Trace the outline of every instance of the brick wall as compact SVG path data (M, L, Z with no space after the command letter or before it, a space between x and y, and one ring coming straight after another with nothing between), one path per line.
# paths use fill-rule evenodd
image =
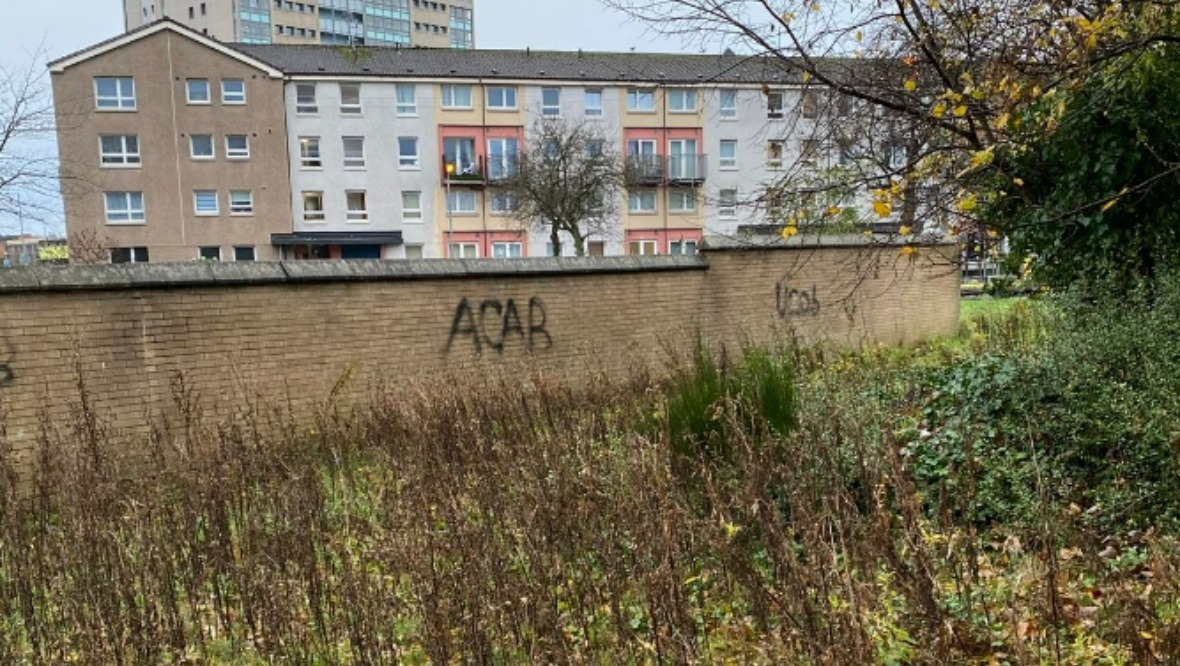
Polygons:
M19 269L0 273L0 394L12 454L23 467L34 450L42 422L64 426L77 403L79 369L99 413L123 433L141 432L149 418L171 415L173 382L178 370L209 412L246 399L290 400L297 410L324 400L345 372L351 376L345 392L362 393L379 382L392 383L448 367L466 367L477 373L481 364L523 360L549 373L625 372L643 363L658 368L664 357L663 342L685 342L699 330L714 342L737 343L792 331L807 339L911 341L956 331L958 315L958 277L946 261L950 248L928 247L911 256L859 244L801 247L751 249L718 248L698 257L643 257L506 261L327 262L136 265Z

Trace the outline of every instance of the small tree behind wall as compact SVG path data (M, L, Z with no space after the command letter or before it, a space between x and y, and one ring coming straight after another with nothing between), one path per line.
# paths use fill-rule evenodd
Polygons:
M569 234L577 256L586 255L586 238L607 232L617 215L618 193L623 185L625 170L621 156L597 126L558 118L542 118L535 123L527 144L516 157L505 178L497 182L498 195L508 197L512 203L512 216L529 227L548 234L554 257L562 254L562 233Z

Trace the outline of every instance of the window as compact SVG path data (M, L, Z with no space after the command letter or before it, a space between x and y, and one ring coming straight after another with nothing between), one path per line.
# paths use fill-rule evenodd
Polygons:
M396 113L399 115L405 115L409 116L416 115L417 111L416 104L416 92L414 84L396 84Z
M226 135L225 139L226 145L226 157L229 159L246 159L250 158L249 139L248 135Z
M784 140L772 140L768 142L768 148L767 163L771 166L781 166L782 164L784 148Z
M208 134L194 134L190 136L190 150L191 158L195 160L212 160L215 156L213 136Z
M804 118L816 118L818 114L818 97L815 90L804 90L802 98L802 114Z
M403 219L420 221L422 217L421 191L404 191L401 193L402 201L402 215Z
M517 107L517 91L516 87L509 87L493 86L487 88L487 106L489 109L510 110L515 110Z
M296 85L296 112L302 114L313 114L318 113L318 106L316 98L316 87L314 83L300 83Z
M542 116L561 116L561 108L560 104L561 92L560 88L542 88Z
M105 135L100 137L100 147L101 165L110 167L119 166L138 166L141 162L137 135Z
M254 214L254 204L251 190L231 190L229 194L230 214L245 216Z
M733 189L723 189L719 191L718 204L718 217L728 219L736 218L737 190Z
M781 118L783 113L783 93L780 91L772 91L767 94L768 117L773 118Z
M366 195L366 191L346 191L346 202L347 208L346 219L350 222L369 222L368 217Z
M445 109L468 109L472 108L472 97L470 85L444 85L441 87L442 93L442 107Z
M135 86L133 77L97 77L95 83L96 107L101 110L136 110Z
M588 158L597 158L603 156L605 148L605 139L586 139L586 153Z
M492 253L494 258L520 258L522 255L522 243L518 242L494 242L492 245Z
M907 159L907 150L905 145L898 143L893 143L888 147L889 155L889 165L891 168L898 169L906 165Z
M366 165L364 147L364 137L342 137L344 154L343 165L345 169L363 169Z
M360 84L344 83L340 83L340 93L341 101L340 110L341 114L352 115L362 114Z
M213 216L219 214L219 204L217 190L194 190L194 210L196 215L201 216Z
M208 79L186 79L186 98L188 104L210 104L211 102L209 83Z
M105 214L106 222L110 224L139 224L145 221L144 197L142 192L135 192L126 191L122 192L106 192L104 196L105 202Z
M301 168L306 169L317 169L322 168L322 162L320 150L319 137L300 137L299 140L301 164Z
M719 169L737 169L737 140L721 140L719 148Z
M674 255L693 255L697 253L697 240L677 240L669 242L669 254Z
M478 258L478 245L475 243L450 243L448 255L450 258L467 259L471 259Z
M587 88L585 91L585 116L598 117L603 116L603 90L600 88Z
M655 108L655 91L652 89L629 89L627 93L627 110L633 112L654 112Z
M423 259L423 246L414 244L415 245L408 244L404 246L405 248L405 257L407 260L414 259Z
M221 248L217 246L204 246L199 247L198 256L199 260L212 261L220 261L221 257Z
M475 213L477 209L477 202L475 192L468 190L457 190L450 192L447 196L448 204L450 212L457 213Z
M722 90L720 93L720 117L723 119L733 119L737 117L737 90Z
M493 138L488 140L488 177L493 180L507 178L514 175L518 163L519 149L518 139L512 138Z
M403 169L416 169L420 167L418 148L418 139L415 137L398 137L399 159L399 167Z
M605 241L589 241L588 246L588 256L605 256Z
M657 249L657 245L655 240L638 240L630 242L628 250L630 255L654 255L658 254Z
M246 103L246 94L245 81L241 79L222 79L221 86L222 103L228 105L240 105Z
M676 113L690 113L696 111L696 91L691 89L672 89L668 91L668 106L669 112Z
M814 139L805 139L801 141L800 155L802 163L806 165L813 166L816 162L819 151L819 141Z
M674 212L695 212L696 208L696 195L694 190L690 189L671 189L668 191L669 207L669 211Z
M253 246L234 247L234 261L241 262L252 262L256 260L255 249Z
M121 248L112 248L110 251L110 259L112 264L131 263L149 263L149 255L147 247L123 247Z
M509 214L515 211L517 207L515 198L510 193L495 193L491 199L491 209L494 214Z
M656 213L657 199L655 190L647 189L645 190L634 190L629 193L629 205L628 210L632 213Z
M303 218L305 222L321 222L325 220L323 195L322 191L302 191L303 205Z

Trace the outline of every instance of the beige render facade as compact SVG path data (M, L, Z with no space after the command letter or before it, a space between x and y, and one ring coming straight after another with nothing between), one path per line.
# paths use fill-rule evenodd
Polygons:
M164 261L189 261L204 257L228 260L277 259L269 235L290 230L291 219L282 74L198 35L181 35L164 22L50 64L58 127L58 142L63 180L63 201L71 242L89 246L88 261L144 261ZM198 89L207 81L209 101L189 101L190 79ZM212 144L212 157L194 157L194 136L199 143ZM112 80L116 80L117 100L111 99ZM230 87L230 101L223 94L223 81ZM230 159L230 141L234 142L236 157ZM207 210L215 192L215 211ZM196 211L201 198L205 212ZM244 103L236 92L244 89ZM247 154L241 151L244 136Z

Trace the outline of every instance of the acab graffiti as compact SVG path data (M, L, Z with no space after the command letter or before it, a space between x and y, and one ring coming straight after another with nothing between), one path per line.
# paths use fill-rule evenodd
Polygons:
M514 300L485 299L476 307L466 298L461 299L455 309L445 352L450 352L457 338L469 338L476 353L480 353L486 348L501 354L510 342L519 340L528 351L549 349L553 344L552 339L546 328L546 311L543 301L535 296L529 299L524 317Z
M817 295L817 288L814 283L811 287L810 292L790 287L786 276L777 283L775 288L777 313L780 318L793 317L813 317L818 315L821 307Z

